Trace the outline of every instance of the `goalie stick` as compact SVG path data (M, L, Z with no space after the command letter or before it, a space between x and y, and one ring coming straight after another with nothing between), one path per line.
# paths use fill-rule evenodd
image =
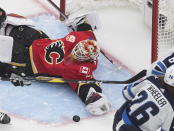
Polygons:
M140 79L145 76L146 76L146 74L147 70L143 70L141 71L137 74L131 78L127 80L123 81L117 81L101 80L66 80L62 78L52 77L41 76L31 77L24 77L24 80L28 80L41 82L52 83L89 83L87 84L92 83L99 83L114 84L127 84L132 83ZM6 81L10 81L10 78L1 78L1 80Z
M65 15L61 10L52 0L48 0L48 1L54 8L58 10L61 16L63 16L67 21L68 18L69 17Z

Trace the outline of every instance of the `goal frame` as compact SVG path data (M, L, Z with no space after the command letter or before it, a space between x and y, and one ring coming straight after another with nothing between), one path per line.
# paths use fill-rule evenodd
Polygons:
M158 56L158 23L159 9L158 4L159 6L159 0L153 0L152 9L152 36L151 34L152 38L151 55L151 63L152 63L157 60Z

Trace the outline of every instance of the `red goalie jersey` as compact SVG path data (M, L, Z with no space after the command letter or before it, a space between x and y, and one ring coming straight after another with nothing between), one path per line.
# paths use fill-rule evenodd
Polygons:
M63 38L54 40L46 39L40 39L33 42L31 47L30 48L30 57L32 68L34 74L45 74L55 76L60 76L66 79L79 79L84 80L93 79L93 77L92 72L96 69L97 65L97 60L91 61L80 61L73 59L71 54L72 50L80 41L85 40L96 40L96 39L92 31L81 31L77 32L72 32ZM75 89L78 85L74 83L70 83L71 88Z

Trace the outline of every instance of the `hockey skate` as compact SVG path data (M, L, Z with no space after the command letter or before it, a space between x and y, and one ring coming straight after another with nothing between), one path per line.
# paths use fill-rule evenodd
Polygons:
M2 124L6 124L10 123L11 120L9 116L6 114L2 112L0 112L0 123Z

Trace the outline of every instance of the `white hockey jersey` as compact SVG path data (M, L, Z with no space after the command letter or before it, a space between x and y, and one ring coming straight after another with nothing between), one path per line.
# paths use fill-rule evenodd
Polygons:
M138 84L132 85L134 84L129 85L123 90L123 94L126 98L127 99L131 100L130 104L129 105L124 111L122 115L122 119L125 123L139 128L144 131L156 131L157 129L161 128L162 131L174 131L174 96L171 95L170 92L165 89L160 83L159 79L155 78L155 76L151 76L149 77L148 77L143 81ZM128 96L130 97L128 99L127 95Z

